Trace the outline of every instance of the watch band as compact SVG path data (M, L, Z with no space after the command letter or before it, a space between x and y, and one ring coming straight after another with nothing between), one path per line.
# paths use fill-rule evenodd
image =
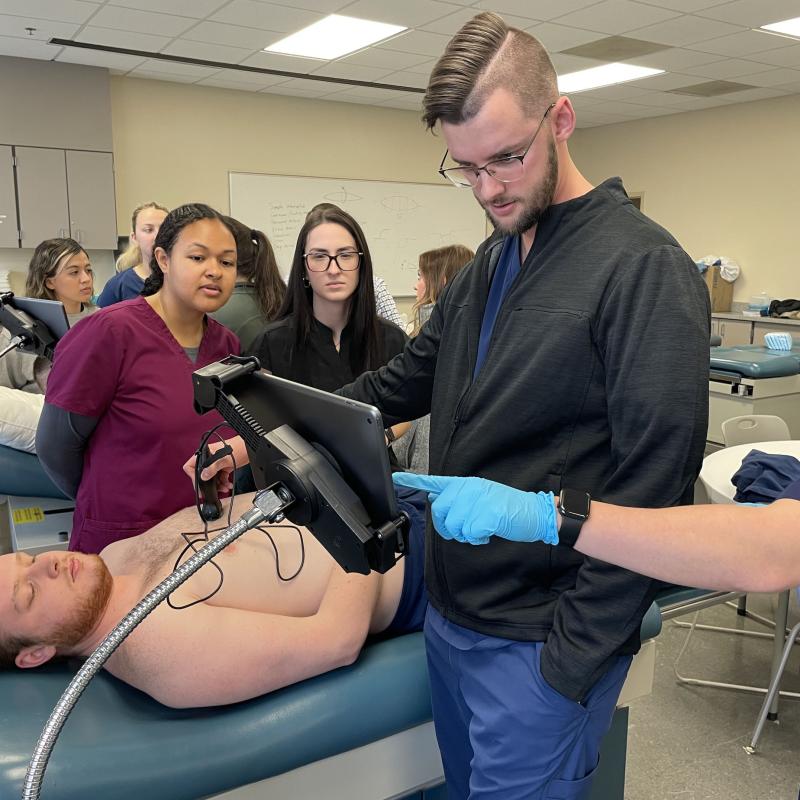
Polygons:
M388 443L390 444L396 440L396 435L391 427L385 428L385 433Z
M559 533L559 543L573 547L577 540L583 524L589 516L591 505L591 498L588 493L565 488L559 493L558 510L562 518Z

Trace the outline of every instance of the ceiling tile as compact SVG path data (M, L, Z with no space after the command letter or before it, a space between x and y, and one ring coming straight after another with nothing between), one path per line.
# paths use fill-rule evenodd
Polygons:
M252 72L236 69L222 69L211 78L250 85L251 89L255 90L285 82L287 79L283 76L276 76L265 73Z
M417 54L440 57L451 38L444 35L422 31L412 31L400 34L384 44L384 48Z
M197 80L214 75L219 72L219 69L215 68L157 59L147 59L135 72L145 72L165 74L192 78L192 80Z
M737 77L738 81L760 87L777 87L781 85L793 82L800 81L800 70L794 70L786 68L778 68L749 74L745 74Z
M16 37L12 37L0 36L0 55L35 59L52 60L60 51L61 47L48 44L42 41L31 38L27 39Z
M598 0L537 0L482 0L473 4L477 9L494 11L504 16L510 14L535 20L548 21L568 13L582 9L595 4Z
M349 63L382 68L389 70L398 70L414 66L431 61L427 56L400 52L374 47L370 47L337 60L337 63Z
M668 72L663 74L647 77L638 82L643 88L649 91L663 92L689 85L698 81L698 77L686 74Z
M9 37L19 37L27 40L31 39L45 41L53 37L62 38L70 38L80 29L80 25L73 23L67 23L39 18L5 15L0 15L0 36ZM34 32L30 35L25 28L35 28Z
M629 35L638 38L675 46L679 46L740 32L747 29L724 22L691 15L685 15L631 31Z
M414 73L404 70L391 73L383 78L381 82L424 89L427 88L429 77L429 72L425 74Z
M159 36L152 34L91 26L87 26L75 37L77 41L116 47L157 52L173 39L168 36Z
M340 99L344 102L357 101L361 102L366 101L385 101L398 93L392 90L368 87L349 86L336 93L336 100Z
M736 78L741 75L746 74L751 74L759 71L759 67L764 68L760 71L765 71L770 69L770 65L760 65L755 62L739 59L732 58L714 62L685 68L682 72L692 75L716 79L721 79Z
M468 7L459 10L437 20L421 26L423 30L452 36L467 22L476 15L477 9ZM503 14L503 18L508 25L512 27L516 27L524 30L528 29L532 24L537 24L531 19L507 14Z
M562 75L598 66L603 62L578 56L557 53L552 55L551 58L557 74Z
M448 15L453 11L454 7L446 3L435 0L403 0L403 2L386 2L386 0L356 0L351 4L347 6L342 13L346 15L355 17L413 28L423 26Z
M346 13L343 10L352 0L297 0L297 2L291 2L291 0L282 0L275 5L289 5L290 7L313 11L326 15L332 13Z
M678 48L670 48L665 50L630 60L631 62L641 66L663 69L670 72L681 71L687 67L719 61L719 55L711 54L698 51Z
M313 70L312 73L316 75L323 75L329 77L334 77L365 81L378 81L391 71L384 68L379 68L347 63L339 61L326 64Z
M752 28L787 19L797 17L800 13L797 0L736 0L709 8L697 13L700 15L741 25Z
M183 39L178 39L163 49L164 54L236 64L253 54L253 49L240 48Z
M224 5L229 0L108 0L108 5L117 6L144 11L149 11L183 16L191 18L202 19Z
M263 90L264 93L287 94L305 97L321 97L325 95L329 95L336 89L340 89L341 87L328 83L302 79L294 79Z
M64 47L61 53L56 60L60 62L82 64L101 67L125 73L136 68L145 62L144 57L98 51L93 51L68 47Z
M592 42L605 37L603 34L593 31L565 26L554 23L544 22L525 29L538 39L551 54Z
M749 57L754 61L761 63L770 64L776 66L783 66L795 68L800 68L800 43L787 47L759 53Z
M598 88L583 93L599 100L631 101L637 103L647 103L647 98L651 96L652 90L645 89L641 87L642 81L633 81L628 83Z
M78 0L59 0L55 2L51 0L0 0L0 14L7 14L54 21L70 22L80 24L85 23L98 9L98 5Z
M318 68L326 62L321 60L281 55L272 53L261 52L257 52L243 61L242 64L267 69L273 69L299 73L308 73Z
M124 8L113 6L104 6L98 10L91 20L92 25L102 27L145 33L153 33L173 37L179 35L188 29L193 24L193 20L183 17Z
M638 0L641 4L651 5L669 9L686 13L692 13L729 2L729 0Z
M322 15L317 13L268 3L258 2L251 0L234 0L209 18L212 21L283 33L292 32L302 29L321 19Z
M677 12L644 5L628 0L606 0L586 8L557 18L559 23L576 27L603 32L609 34L620 34L677 16Z
M185 75L178 75L171 73L156 71L137 69L128 73L128 77L152 80L157 80L172 83L194 83L198 78Z
M793 45L793 40L787 38L770 35L751 30L747 30L742 32L688 45L686 47L706 52L735 57L787 47Z
M260 50L282 37L281 32L272 32L214 22L205 21L199 23L184 34L181 38L190 40L207 42L213 44L219 44L255 50Z

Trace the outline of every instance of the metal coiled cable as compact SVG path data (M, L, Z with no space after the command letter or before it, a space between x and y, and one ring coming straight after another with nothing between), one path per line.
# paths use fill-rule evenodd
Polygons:
M131 632L165 599L210 559L245 532L262 523L280 521L286 508L294 499L282 485L274 490L266 490L258 493L254 499L254 507L244 514L240 519L202 547L197 553L150 591L117 625L98 646L71 681L45 724L28 766L23 786L22 800L38 800L45 771L54 746L64 724L89 682Z

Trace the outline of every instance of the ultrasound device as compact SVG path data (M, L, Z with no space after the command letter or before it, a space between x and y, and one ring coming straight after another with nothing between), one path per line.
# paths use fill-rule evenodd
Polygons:
M385 573L406 550L409 518L399 510L393 488L382 420L377 408L264 373L255 357L230 357L197 370L193 375L195 409L202 414L215 408L245 442L257 488L284 486L295 499L284 514L293 524L306 526L345 571L366 574L372 570Z

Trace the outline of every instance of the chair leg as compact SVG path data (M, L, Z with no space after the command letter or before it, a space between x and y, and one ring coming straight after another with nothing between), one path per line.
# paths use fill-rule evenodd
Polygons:
M740 616L747 616L747 595L743 595L738 601L737 610L737 614Z
M800 622L791 631L785 645L780 663L762 705L750 744L743 747L748 754L756 753L756 748L771 706L777 695L784 670L791 654L794 643L800 634Z

